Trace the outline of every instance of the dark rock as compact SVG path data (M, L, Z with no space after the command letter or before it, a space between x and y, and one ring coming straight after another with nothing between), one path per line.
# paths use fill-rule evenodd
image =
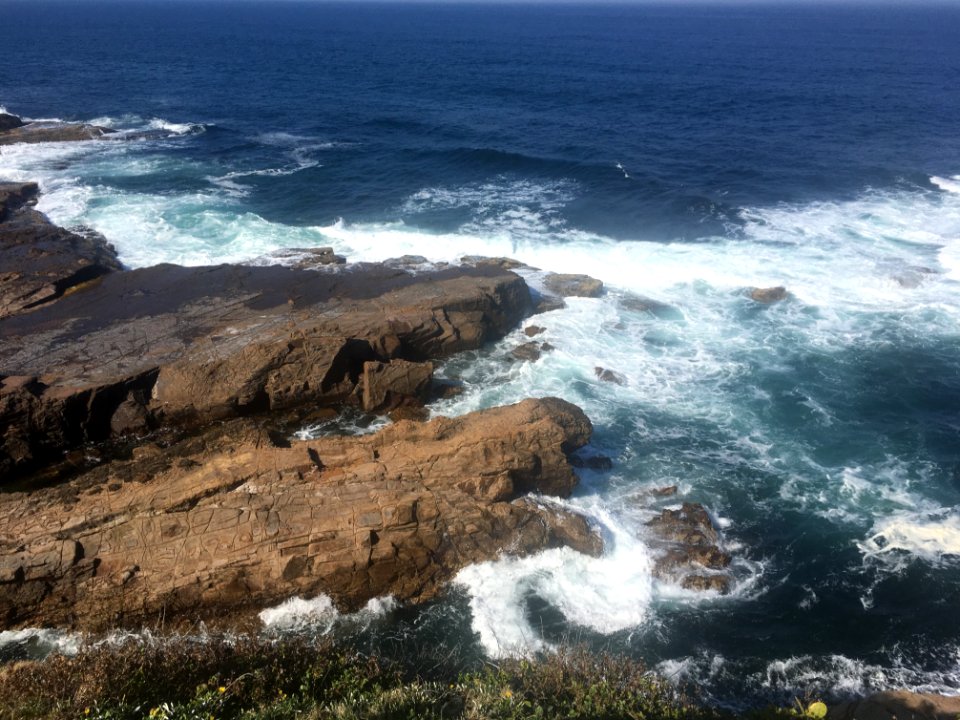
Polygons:
M335 273L320 273L279 266L157 267L106 274L101 281L27 313L0 320L0 376L27 376L35 380L0 388L0 476L6 479L52 459L63 449L110 437L112 416L131 391L149 398L150 423L160 426L195 426L240 415L291 410L301 407L332 407L360 400L364 362L437 358L480 346L513 330L529 308L529 292L522 278L493 268L458 268L414 274L375 265L350 265Z
M787 298L789 294L785 287L779 286L778 287L762 288L752 288L750 291L750 296L754 301L765 304L770 304L781 301Z
M731 581L728 575L706 575L694 574L685 576L681 582L681 586L686 589L704 592L711 591L717 592L724 595L729 593L731 586Z
M0 113L0 132L3 132L21 127L24 125L23 121L17 116L6 113Z
M514 348L511 352L512 357L522 361L536 362L541 356L541 344L535 341L531 341L520 345Z
M566 304L562 298L551 296L541 296L535 301L534 313L539 314L559 310L566 308Z
M525 335L529 337L533 337L544 332L546 328L539 326L531 325L524 328Z
M432 267L432 263L424 256L410 254L388 259L383 262L384 266L406 270L417 270Z
M570 456L570 462L573 467L579 468L583 468L600 471L604 471L612 469L613 465L613 461L608 457L603 455L594 455L583 457L578 455Z
M430 400L450 399L464 394L465 389L462 383L452 380L444 378L442 379L434 378L430 393Z
M405 420L417 422L426 422L430 416L430 411L424 407L406 405L395 408L388 413L388 416L392 422L399 422Z
M547 342L543 342L540 347L541 352L550 352L556 349L552 344Z
M632 312L650 313L658 315L668 312L672 310L671 306L656 300L636 295L626 295L619 300L621 307Z
M434 365L430 362L413 362L397 359L386 362L368 361L363 364L362 395L363 409L369 412L384 412L402 405L421 405L428 400Z
M68 231L49 222L45 216L30 207L39 189L35 183L0 183L0 319L36 308L63 297L66 293L121 267L113 247L101 236L94 233L80 234ZM0 373L6 368L0 364Z
M84 124L44 122L33 122L0 132L0 146L18 143L63 142L84 141L98 139L115 132L108 128Z
M620 374L608 369L598 366L594 368L594 370L596 376L599 380L623 386L626 385L626 379Z
M565 274L549 273L544 278L544 286L549 292L562 297L574 296L595 298L600 296L603 292L603 283L599 280L586 275L578 274Z

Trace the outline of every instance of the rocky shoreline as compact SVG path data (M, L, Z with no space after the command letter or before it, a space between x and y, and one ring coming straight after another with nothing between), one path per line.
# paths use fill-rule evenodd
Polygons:
M591 423L579 408L556 398L533 399L511 406L425 422L424 404L452 388L434 380L434 362L502 338L535 311L558 306L562 295L597 296L603 283L584 276L554 276L545 285L556 297L537 301L509 261L472 258L458 267L411 269L411 263L348 264L325 249L298 251L298 265L123 268L109 242L92 231L61 229L32 208L40 191L35 183L0 183L0 630L42 626L97 631L164 621L169 628L199 620L236 628L268 605L296 595L328 594L345 611L385 594L413 604L435 596L461 567L508 554L523 555L562 545L595 556L604 552L601 536L585 518L548 501L572 493L583 459L571 454L591 441ZM655 571L689 589L727 592L730 559L703 506L684 504L680 510L664 510L649 525L663 540ZM330 417L346 408L390 415L396 422L373 434L292 442L290 430L316 417ZM107 136L110 130L83 125L19 124L0 114L0 143L88 140ZM514 350L514 360L535 361L550 345L532 341ZM777 302L788 296L784 288L752 289L756 302ZM842 717L865 717L877 703L844 707ZM600 381L623 383L616 371L597 367ZM915 717L938 717L925 705L911 705Z

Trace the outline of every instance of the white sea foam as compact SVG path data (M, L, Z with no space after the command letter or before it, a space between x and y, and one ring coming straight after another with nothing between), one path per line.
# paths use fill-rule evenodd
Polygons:
M942 190L953 193L960 193L960 175L956 175L949 178L945 178L936 176L932 176L930 179L932 184L933 184Z
M12 653L32 658L40 658L52 653L67 655L76 655L83 641L82 635L57 629L41 628L28 628L19 630L0 631L0 657L7 654Z
M259 613L259 617L266 629L283 631L307 629L325 634L341 623L346 622L365 626L377 619L383 617L396 607L396 601L390 597L375 598L368 601L365 607L354 613L345 615L340 613L329 596L321 594L311 599L305 599L298 597L290 598L277 606L266 609Z
M903 512L876 520L869 536L859 546L865 557L898 563L904 554L933 563L939 563L949 559L960 560L960 515L954 510L942 509L934 512Z

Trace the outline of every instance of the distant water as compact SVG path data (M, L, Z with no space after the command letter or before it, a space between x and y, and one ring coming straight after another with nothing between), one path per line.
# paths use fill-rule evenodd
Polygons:
M4 0L0 13L0 104L30 117L91 121L145 136L130 141L8 147L0 150L0 178L42 182L41 209L60 224L88 224L106 234L129 266L252 260L278 248L328 245L357 261L411 253L446 261L467 254L510 255L547 270L588 273L604 280L610 293L536 318L556 350L535 364L505 364L501 356L522 338L518 331L494 348L451 360L443 372L466 381L469 391L436 411L458 414L535 395L559 395L584 407L596 425L595 448L616 460L612 473L583 472L582 488L569 503L602 527L609 550L598 560L561 550L469 568L448 600L414 613L381 602L367 620L386 637L441 642L498 656L576 640L642 657L673 677L695 681L720 700L775 697L800 690L842 693L896 686L960 693L960 8L953 6L522 6ZM644 524L660 507L684 500L704 502L724 529L726 548L734 555L735 591L727 597L690 593L653 578ZM746 298L746 287L786 285L792 297L767 307ZM332 608L321 598L276 610L273 619L314 607L329 627ZM625 375L625 388L596 381L597 364ZM640 312L621 302L633 293L667 306ZM646 491L674 483L681 495L652 504Z

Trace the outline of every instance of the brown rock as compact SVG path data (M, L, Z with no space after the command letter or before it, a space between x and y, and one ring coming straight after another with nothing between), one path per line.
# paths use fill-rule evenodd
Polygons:
M460 567L505 553L527 554L546 547L568 545L595 555L602 550L599 538L582 517L523 498L528 491L567 496L577 481L565 455L589 442L591 425L580 409L559 399L543 399L425 423L398 423L371 435L326 438L279 447L251 420L233 420L201 436L97 468L65 484L27 493L0 493L0 614L4 627L53 626L96 629L135 624L165 616L167 623L198 618L222 621L296 595L330 594L344 611L362 606L368 599L390 593L403 602L431 598Z
M785 288L781 286L766 288L752 288L750 291L750 296L754 301L765 304L770 304L781 301L787 298L789 294Z
M703 575L696 574L685 576L681 582L681 586L686 589L704 592L709 591L717 592L721 594L725 594L729 593L731 585L730 577L723 575Z
M388 413L388 417L394 422L398 422L406 420L417 422L425 422L429 420L430 412L427 408L411 406L407 405L398 407L392 410Z
M917 693L906 691L888 691L829 707L827 717L831 720L956 720L960 715L960 697L950 697L927 693Z
M596 376L599 380L623 386L626 384L626 379L620 374L608 369L598 366L594 368L594 370Z
M525 335L529 337L533 337L544 332L546 328L539 326L535 325L531 325L524 328Z
M518 360L533 362L537 361L541 356L541 344L535 341L531 341L520 345L511 350L512 357Z
M624 309L635 312L650 313L658 315L667 313L673 309L668 305L662 302L647 297L632 295L626 295L620 299L620 304Z
M87 124L50 122L33 122L0 132L0 146L21 143L61 142L82 141L98 139L115 132L111 129Z
M683 588L698 590L713 590L724 594L730 590L731 580L727 574L720 572L705 574L702 569L721 571L729 567L732 557L717 546L720 540L719 532L713 525L706 508L697 503L684 503L679 510L666 509L647 524L658 539L661 552L654 565L654 575L679 582Z
M599 280L586 275L578 274L565 274L549 273L544 278L544 286L549 292L562 297L576 296L596 298L603 293L603 283Z
M479 346L512 330L529 309L529 292L523 280L512 273L489 268L459 268L414 274L377 265L352 265L335 272L320 273L285 267L220 266L203 268L164 265L105 275L101 281L30 312L0 320L0 377L18 376L34 378L15 387L0 386L0 476L6 479L54 459L62 449L110 437L112 416L132 391L148 399L149 422L162 426L192 426L239 415L359 402L364 363L438 358Z
M386 363L375 361L365 362L363 366L363 409L369 412L383 412L404 405L421 405L428 400L433 371L433 364L429 362L419 363L396 359Z

